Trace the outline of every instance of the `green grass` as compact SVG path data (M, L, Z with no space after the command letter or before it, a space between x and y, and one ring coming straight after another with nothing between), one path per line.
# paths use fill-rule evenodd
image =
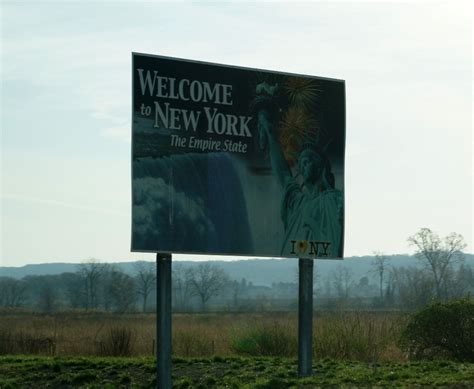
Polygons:
M304 388L336 386L341 387L368 386L372 387L401 386L406 387L427 386L464 387L474 385L474 363L458 363L450 361L432 361L405 363L393 363L373 364L361 362L343 362L330 359L316 360L313 366L314 376L302 378L297 377L297 363L295 359L276 357L223 357L217 356L212 358L173 358L173 383L176 388L276 388L300 387ZM29 356L2 356L0 360L0 388L35 387L63 387L67 386L89 388L123 387L154 387L156 382L155 371L155 360L150 357L121 358L103 357L51 357Z

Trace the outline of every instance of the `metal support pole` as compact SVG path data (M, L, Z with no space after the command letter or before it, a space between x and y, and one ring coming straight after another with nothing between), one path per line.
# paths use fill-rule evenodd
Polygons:
M312 337L313 299L313 259L299 258L299 290L298 313L298 376L310 376L312 373Z
M157 278L156 276L157 284L156 290L157 296L156 304L157 309L156 313L157 317L156 347L157 365L157 389L172 389L172 381L171 344L172 340L171 321L171 254L163 254L157 253L156 264Z

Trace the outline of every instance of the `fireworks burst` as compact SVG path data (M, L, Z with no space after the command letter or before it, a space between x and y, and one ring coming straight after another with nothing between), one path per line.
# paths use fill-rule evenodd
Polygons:
M280 123L279 130L279 141L283 150L285 158L292 166L296 163L298 153L299 153L302 145L306 143L310 143L316 139L318 135L319 127L317 122L313 116L309 114L305 109L297 107L290 107L285 113Z
M284 89L289 98L290 105L294 106L299 107L306 110L313 110L318 101L319 96L322 90L315 80L299 77L290 77L285 81Z

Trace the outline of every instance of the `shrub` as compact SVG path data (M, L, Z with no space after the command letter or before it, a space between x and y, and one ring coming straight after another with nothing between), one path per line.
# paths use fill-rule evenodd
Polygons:
M296 335L292 329L279 323L265 324L250 326L245 329L233 334L231 341L231 348L235 353L254 356L295 356L297 348L297 340Z
M401 336L400 343L403 349L408 352L410 357L421 358L451 357L461 361L474 361L474 300L466 299L443 303L439 302L427 307L414 314L407 326L403 331Z
M53 339L41 335L28 333L21 331L13 331L4 329L0 329L0 355L13 354L45 354L54 355L56 346Z
M399 325L391 315L383 314L385 315L355 312L335 312L319 317L315 322L313 336L313 355L318 359L328 358L339 360L354 360L370 362L374 363L383 360L393 360L398 358L394 353L387 353L388 348L395 343L399 335Z
M12 338L12 333L10 330L6 329L0 329L0 355L14 354L14 350Z
M98 349L98 354L106 356L130 356L132 355L135 342L135 337L133 331L129 327L125 326L118 326L116 327L111 327L103 339L103 340L97 343Z
M214 354L214 342L213 340L203 336L201 336L200 332L196 330L191 330L187 331L176 331L173 335L172 344L173 354L185 357L199 356L202 357L210 356Z

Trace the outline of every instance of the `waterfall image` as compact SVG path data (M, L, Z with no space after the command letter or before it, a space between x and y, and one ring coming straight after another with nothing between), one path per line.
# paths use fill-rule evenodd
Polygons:
M246 206L241 185L231 158L225 153L194 154L189 153L157 158L148 157L136 159L133 164L133 199L133 223L134 227L132 239L134 247L138 247L144 251L154 251L158 248L163 251L171 251L178 246L185 252L251 253L253 248Z

